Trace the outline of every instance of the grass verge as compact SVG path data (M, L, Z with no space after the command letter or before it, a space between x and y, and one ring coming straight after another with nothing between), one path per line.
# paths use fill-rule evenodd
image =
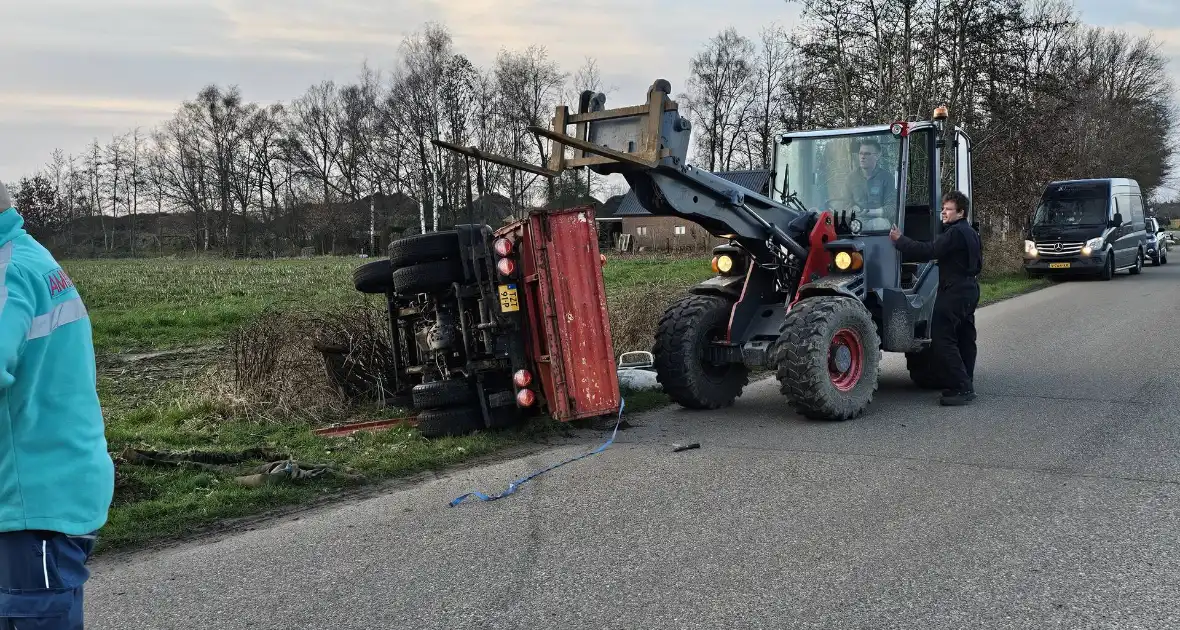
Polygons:
M399 409L348 409L344 416L332 410L276 413L274 401L234 399L209 367L219 358L215 351L188 351L128 358L126 352L158 352L222 344L234 332L268 312L336 307L353 302L363 306L368 301L351 288L351 270L360 262L354 258L269 261L180 260L70 261L63 263L89 302L101 364L100 393L106 415L110 449L117 456L127 449L210 452L225 455L254 451L231 467L207 470L192 467L119 463L115 502L98 548L101 553L181 536L225 521L311 501L375 482L456 464L561 433L565 429L551 421L537 421L509 431L429 441L407 428L335 438L318 437L313 430L328 423L398 417ZM652 256L612 258L604 270L616 351L651 348L651 333L668 302L710 274L706 258L669 259ZM275 458L296 460L302 466L325 465L355 476L327 475L306 481L247 488L234 479ZM982 303L992 303L1048 284L1013 274L987 278L982 284ZM665 406L671 402L661 392L625 392L627 415Z

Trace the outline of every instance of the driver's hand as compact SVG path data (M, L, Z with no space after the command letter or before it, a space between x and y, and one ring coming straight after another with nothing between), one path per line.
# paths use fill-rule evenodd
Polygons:
M901 232L895 224L891 228L889 235L890 239L895 242L901 237Z

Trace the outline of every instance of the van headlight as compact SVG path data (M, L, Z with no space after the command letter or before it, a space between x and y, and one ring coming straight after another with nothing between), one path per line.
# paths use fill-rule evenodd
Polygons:
M1025 256L1031 258L1035 258L1038 254L1035 242L1031 240L1024 240L1024 248Z
M1089 240L1086 242L1081 251L1082 255L1087 256L1091 255L1095 251L1102 249L1105 240L1101 237L1097 237Z

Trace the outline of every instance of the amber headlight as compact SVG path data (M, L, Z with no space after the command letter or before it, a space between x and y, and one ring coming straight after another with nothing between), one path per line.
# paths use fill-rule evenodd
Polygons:
M713 272L726 275L731 275L735 270L738 263L734 256L726 254L716 255L712 260L711 265Z
M842 272L859 270L863 265L863 255L859 252L838 251L834 256L833 265L835 269Z

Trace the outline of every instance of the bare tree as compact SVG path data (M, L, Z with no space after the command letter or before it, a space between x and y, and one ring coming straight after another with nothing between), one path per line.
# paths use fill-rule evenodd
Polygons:
M704 49L692 58L688 90L683 98L695 120L695 141L699 159L704 159L710 171L748 164L748 157L736 164L734 159L739 148L746 144L744 136L749 130L757 100L757 91L753 42L730 27L709 40Z

